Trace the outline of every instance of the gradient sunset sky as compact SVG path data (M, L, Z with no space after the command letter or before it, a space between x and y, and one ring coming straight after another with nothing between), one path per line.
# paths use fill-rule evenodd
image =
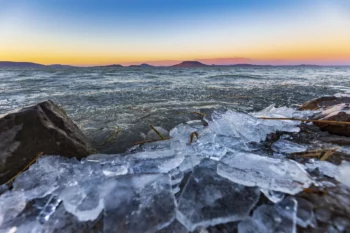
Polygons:
M64 64L83 65L151 63L160 65L173 64L183 60L198 60L210 64L250 63L259 64L302 64L350 65L350 0L203 0L52 0L0 0L0 61L27 61L45 64Z

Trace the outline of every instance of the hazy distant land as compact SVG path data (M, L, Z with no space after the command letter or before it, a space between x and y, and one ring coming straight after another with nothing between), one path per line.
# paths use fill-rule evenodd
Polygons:
M141 68L164 67L178 67L182 68L191 67L244 67L266 67L273 66L277 67L279 66L283 67L288 66L293 67L297 66L312 67L321 67L322 65L307 64L291 65L262 65L243 63L245 64L232 64L226 65L214 64L210 65L202 63L198 61L184 61L178 64L173 65L169 66L155 66L144 63L139 65L133 65L125 66L118 64L105 65L95 66L79 66L65 65L59 64L45 65L37 63L29 62L20 62L4 61L0 61L0 68L84 68L88 67L111 68L120 68L124 67ZM334 66L333 64L328 66Z

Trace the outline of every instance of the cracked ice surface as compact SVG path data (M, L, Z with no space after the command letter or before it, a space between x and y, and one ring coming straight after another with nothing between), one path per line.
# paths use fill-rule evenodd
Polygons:
M177 218L189 231L193 231L196 227L200 226L205 227L227 222L240 220L248 216L250 210L254 207L258 200L260 195L259 189L255 187L246 187L230 181L216 174L216 170L217 162L210 160L203 160L201 164L195 167L180 197L178 204Z
M307 168L311 170L319 169L320 172L327 176L332 177L333 177L338 181L349 187L350 187L350 178L349 180L350 174L350 162L346 161L342 161L342 163L338 166L326 161L315 161L315 162L307 164Z
M147 175L125 176L117 178L117 182L111 191L104 200L105 211L104 214L104 232L120 232L121 228L125 232L153 232L169 225L175 218L175 207L176 205L174 197L171 191L171 183L168 175L164 174L158 174L152 175Z
M274 206L270 205L263 205L254 210L253 216L239 223L238 228L238 233L278 233L282 232L289 233L296 233L297 211L297 201L292 198L286 198L285 200L279 203Z
M261 188L291 194L295 194L310 186L313 182L312 178L305 171L297 162L290 160L271 158L245 152L237 152L232 155L223 158L217 169L218 174L234 182L249 186L257 186Z
M265 208L274 209L276 216L282 212L275 209L286 201L284 193L294 194L309 186L313 181L301 165L292 160L271 158L253 152L268 134L277 130L292 132L298 132L297 121L269 121L257 119L252 115L231 111L223 113L214 113L208 127L203 127L200 121L194 121L179 125L170 131L171 140L152 143L136 148L123 155L107 155L101 154L91 155L81 161L57 156L43 156L13 182L13 189L0 194L0 231L9 231L15 226L18 232L54 232L62 228L67 232L82 232L90 227L97 225L105 232L149 232L184 232L234 221L240 221L248 216L257 203L260 195L260 190L275 204ZM293 116L297 113L291 109L270 107L254 115L269 117L280 116L289 117ZM190 143L189 135L195 131L200 135ZM344 172L338 175L340 180L348 174ZM32 203L42 202L40 209ZM310 222L301 222L304 226Z

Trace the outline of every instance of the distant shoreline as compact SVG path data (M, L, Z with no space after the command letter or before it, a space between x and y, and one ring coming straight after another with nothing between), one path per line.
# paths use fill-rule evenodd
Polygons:
M209 65L202 63L198 61L184 61L178 64L173 65L169 66L155 66L144 63L145 64L124 66L119 64L104 65L96 66L81 66L65 65L59 64L45 65L37 63L29 62L22 62L4 61L0 61L0 68L199 68L232 67L246 68L259 67L316 67L350 67L350 65L321 65L309 64L287 65L261 65L245 63L241 64L221 65L215 64Z

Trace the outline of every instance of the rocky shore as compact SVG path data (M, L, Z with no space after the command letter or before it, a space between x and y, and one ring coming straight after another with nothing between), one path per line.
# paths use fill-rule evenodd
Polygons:
M74 166L63 158L58 160L52 157L45 158L18 177L11 192L12 178L24 171L28 164L35 163L40 155L58 155L68 158L76 157L84 163L93 161L100 165L89 165L92 169L88 176L102 168L104 176L122 180L115 188L130 189L123 183L136 182L135 177L119 178L120 174L158 174L169 173L172 179L178 175L180 181L173 190L174 195L157 190L149 190L147 185L144 189L152 195L160 195L158 201L170 210L176 208L176 219L170 224L162 218L174 218L165 214L158 218L144 210L156 228L150 228L148 232L233 232L248 233L258 229L262 233L275 232L344 232L350 232L350 188L344 179L350 172L350 100L350 95L343 94L318 98L302 105L296 115L291 114L290 118L297 118L297 121L279 119L264 121L259 119L270 111L277 115L287 114L280 110L268 109L259 113L253 114L253 118L245 114L234 113L235 119L243 122L233 136L226 118L218 117L214 114L210 117L205 117L199 113L196 117L200 119L178 126L170 132L156 126L143 139L154 143L140 143L129 150L130 159L123 159L118 155L99 155L77 126L60 107L51 101L47 101L4 116L0 119L0 181L1 185L0 203L5 204L0 209L0 229L8 229L22 219L32 216L34 200L38 199L38 195L31 193L35 198L24 202L18 213L5 205L10 200L8 196L10 192L17 193L21 190L29 191L27 181L40 174L50 174L40 170L57 166L58 170L66 170L64 163L77 169L84 169L79 162L73 162ZM276 186L264 186L256 174L256 185L246 185L251 181L245 180L245 186L239 186L244 192L235 194L247 211L241 211L238 215L216 219L216 215L226 215L225 205L239 207L223 194L235 193L238 186L230 190L223 190L220 186L230 187L240 174L232 175L233 167L237 162L234 155L227 156L237 150L238 146L248 161L259 158L259 162L246 170L259 171L260 162L269 164L269 159L265 160L248 153L264 154L273 162L286 160L290 171L281 171L281 178L287 174L291 177L277 182L280 177L272 178ZM115 209L105 205L104 215L100 214L102 210L96 212L95 218L85 214L68 206L69 194L54 194L57 201L56 219L67 232L102 232L120 232L110 229L114 220L122 228L138 230L127 224L130 219L119 220L123 212L115 215ZM198 164L189 163L193 168L184 168L186 159L179 157L182 151L172 154L174 145L193 153L210 153L195 156ZM213 189L208 194L214 201L210 205L201 196L206 188L199 193L194 205L190 200L196 195L187 189L192 185L200 189L207 187ZM153 168L156 162L144 162L152 156L156 159L162 159L162 152L169 165ZM208 128L221 137L212 149L207 140L213 140L208 133ZM166 177L157 177L154 184L167 191ZM279 217L281 222L272 222L267 225L262 219L269 212L272 218ZM87 192L83 195L102 195L100 190L69 190L73 192ZM70 174L74 179L81 180L86 178L76 178L75 170L68 173L56 171L59 176ZM272 126L278 130L258 137L262 130L268 132ZM129 196L129 192L119 196L107 196L104 200ZM241 138L236 146L230 141L224 142L230 138ZM58 232L59 228L55 226L41 232ZM188 215L188 211L198 214L198 219L193 219ZM309 110L313 110L307 119L303 118L303 114ZM50 186L48 193L55 193L57 186ZM302 181L304 168L310 173ZM178 207L169 206L175 197ZM47 201L47 195L41 194L43 200L50 204L52 200ZM240 130L256 130L256 135L252 132L242 132ZM48 225L50 216L40 226ZM249 128L253 122L257 121L256 128ZM170 165L178 163L181 158L180 168ZM186 141L178 135L188 134ZM48 182L44 177L37 185ZM234 219L247 219L237 224ZM182 174L174 174L175 168L180 170ZM296 212L280 208L296 208ZM190 128L196 130L197 135L191 134ZM126 199L126 206L134 208ZM294 168L293 161L297 162L298 166ZM60 205L62 198L65 209ZM156 209L157 214L163 211ZM300 171L300 176L294 176ZM167 141L168 136L173 139ZM204 182L195 184L200 180ZM113 213L111 218L108 213ZM192 210L186 207L191 206ZM107 170L102 167L107 166Z

